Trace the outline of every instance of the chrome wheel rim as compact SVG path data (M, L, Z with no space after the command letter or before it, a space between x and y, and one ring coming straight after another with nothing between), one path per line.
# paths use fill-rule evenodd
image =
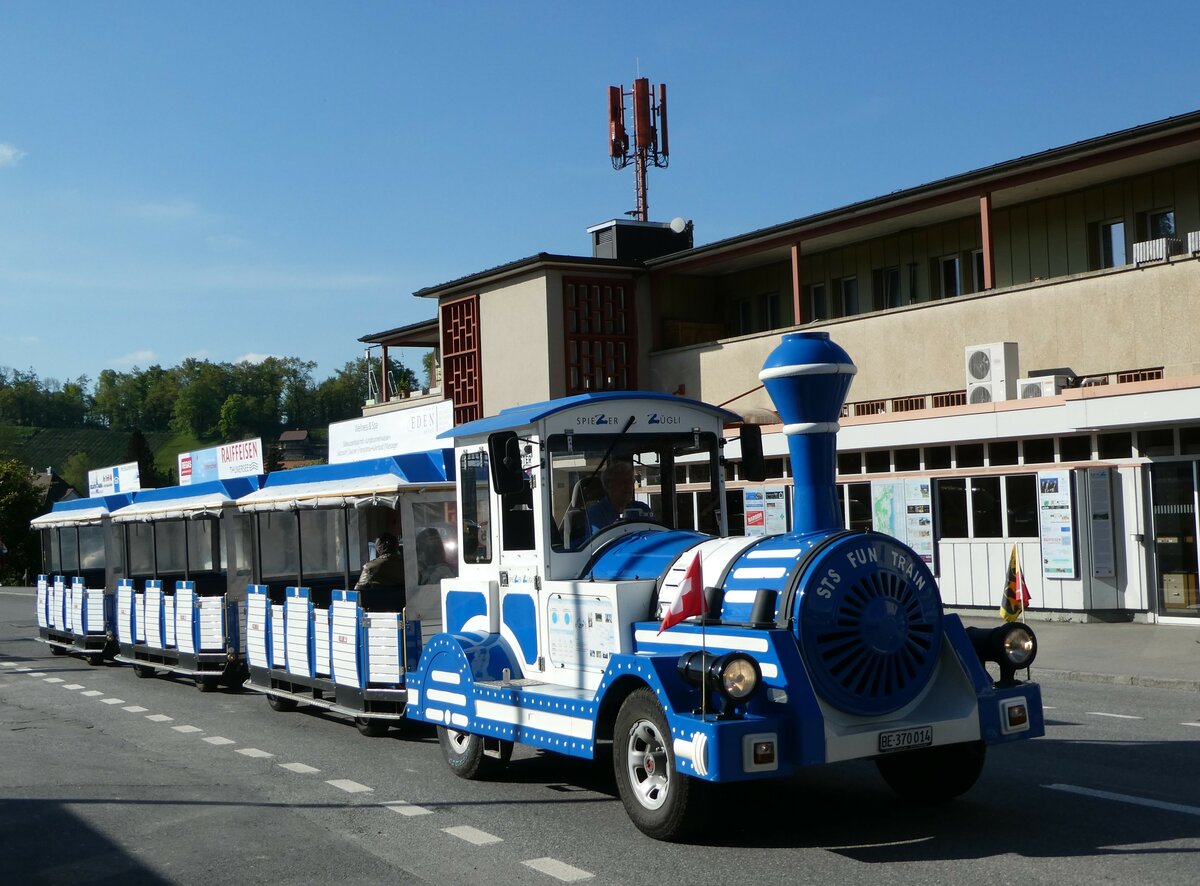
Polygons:
M626 767L629 782L635 796L641 806L651 810L659 809L666 801L669 789L669 761L665 742L656 725L649 720L640 719L632 727L628 734Z
M447 728L446 731L449 744L453 752L458 755L462 755L466 752L468 743L470 738L469 734L452 729Z

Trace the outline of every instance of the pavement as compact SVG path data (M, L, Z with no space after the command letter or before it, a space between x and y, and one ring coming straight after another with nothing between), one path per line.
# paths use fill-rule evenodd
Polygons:
M1028 622L1037 637L1038 651L1031 672L1032 679L1051 678L1084 682L1132 685L1188 691L1200 693L1200 619L1193 625L1169 625L1132 622L1065 621L1041 618L1031 610ZM999 616L981 617L976 610L958 612L967 626L995 627L1003 623ZM0 593L34 597L35 588L2 587Z

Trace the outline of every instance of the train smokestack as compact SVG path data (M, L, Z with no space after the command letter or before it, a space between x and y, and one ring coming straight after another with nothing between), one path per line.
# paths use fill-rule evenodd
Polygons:
M788 439L794 482L794 529L797 533L839 529L843 524L835 487L836 434L839 429L838 420L856 370L850 356L824 332L785 333L779 346L769 355L759 376L784 423L783 430Z

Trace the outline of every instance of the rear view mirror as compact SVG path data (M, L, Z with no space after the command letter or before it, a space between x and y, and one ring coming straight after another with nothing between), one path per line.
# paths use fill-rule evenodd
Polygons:
M757 425L742 425L740 429L741 461L740 478L746 480L754 482L763 482L766 478L766 469L763 451L761 428Z
M525 487L525 479L519 446L519 440L515 432L505 431L490 435L488 440L489 454L491 462L492 489L499 495L507 495L521 492Z

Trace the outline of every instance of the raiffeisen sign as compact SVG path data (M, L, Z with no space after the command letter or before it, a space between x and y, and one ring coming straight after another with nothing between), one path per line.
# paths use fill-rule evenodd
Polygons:
M253 476L264 473L263 447L261 438L226 444L212 448L178 454L178 470L179 486L216 480L222 480Z

